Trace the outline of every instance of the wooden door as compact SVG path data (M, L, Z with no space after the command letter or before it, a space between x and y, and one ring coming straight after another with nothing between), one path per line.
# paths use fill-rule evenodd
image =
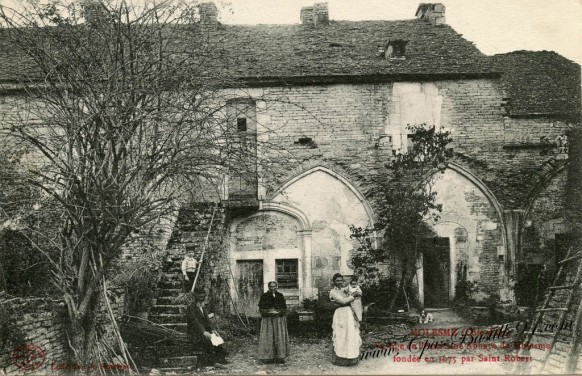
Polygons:
M426 239L423 254L424 297L424 304L426 308L448 307L450 302L450 255L449 238L436 237L431 239Z
M239 312L251 317L256 317L260 316L258 308L258 304L260 297L263 292L263 260L237 260L237 279L236 283L238 292L238 301L237 308Z

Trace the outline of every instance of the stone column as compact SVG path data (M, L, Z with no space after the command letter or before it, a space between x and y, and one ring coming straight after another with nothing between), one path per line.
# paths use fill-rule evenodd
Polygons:
M312 271L312 252L311 248L312 242L312 230L301 230L300 233L302 239L303 253L303 261L302 265L303 269L303 296L300 296L300 299L308 298L313 300L314 296L313 290Z
M505 248L504 263L510 274L515 274L516 270L517 258L519 252L520 242L520 235L523 225L525 211L520 209L503 210L503 218L505 226L506 250Z

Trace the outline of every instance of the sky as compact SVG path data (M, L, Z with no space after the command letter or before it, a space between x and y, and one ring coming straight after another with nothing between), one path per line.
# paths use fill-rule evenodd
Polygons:
M552 50L582 65L582 0L440 0L446 7L446 22L467 39L475 43L480 50L488 55L518 50ZM220 10L220 21L227 24L283 24L298 23L301 6L313 5L316 0L217 0ZM331 20L392 20L413 18L419 2L428 0L327 0ZM0 0L0 5L14 6L22 1L16 0ZM153 1L151 0L131 0L135 1Z

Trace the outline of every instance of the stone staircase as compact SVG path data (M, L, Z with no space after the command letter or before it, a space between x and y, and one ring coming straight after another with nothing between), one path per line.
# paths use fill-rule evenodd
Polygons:
M150 310L148 319L153 322L157 323L167 328L186 333L187 325L185 315L185 305L180 303L180 298L183 293L182 275L180 269L182 257L178 256L170 256L164 267L164 272L158 284L158 296L155 304ZM158 360L158 368L155 368L162 374L177 374L190 373L195 370L198 364L198 359L204 356L204 352L189 351L185 349L164 349L168 351L157 348L155 349Z
M185 306L180 303L180 296L182 295L183 287L180 265L182 257L176 256L171 256L166 263L164 269L164 273L158 284L158 296L156 300L156 304L150 309L149 320L174 330L185 333L187 325L185 315Z

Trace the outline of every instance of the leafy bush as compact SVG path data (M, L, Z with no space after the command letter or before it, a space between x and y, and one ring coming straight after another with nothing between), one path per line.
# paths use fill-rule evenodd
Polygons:
M137 316L141 313L148 311L157 295L157 285L162 273L162 260L144 257L131 262L126 262L120 271L119 278L116 283L125 290L125 298L128 315Z
M390 304L395 300L398 295L398 282L395 278L380 277L370 280L365 280L360 286L362 290L362 300L364 305L369 305L373 303L374 307L374 310L379 309L391 309ZM405 305L405 302L399 301L396 300L395 306Z

